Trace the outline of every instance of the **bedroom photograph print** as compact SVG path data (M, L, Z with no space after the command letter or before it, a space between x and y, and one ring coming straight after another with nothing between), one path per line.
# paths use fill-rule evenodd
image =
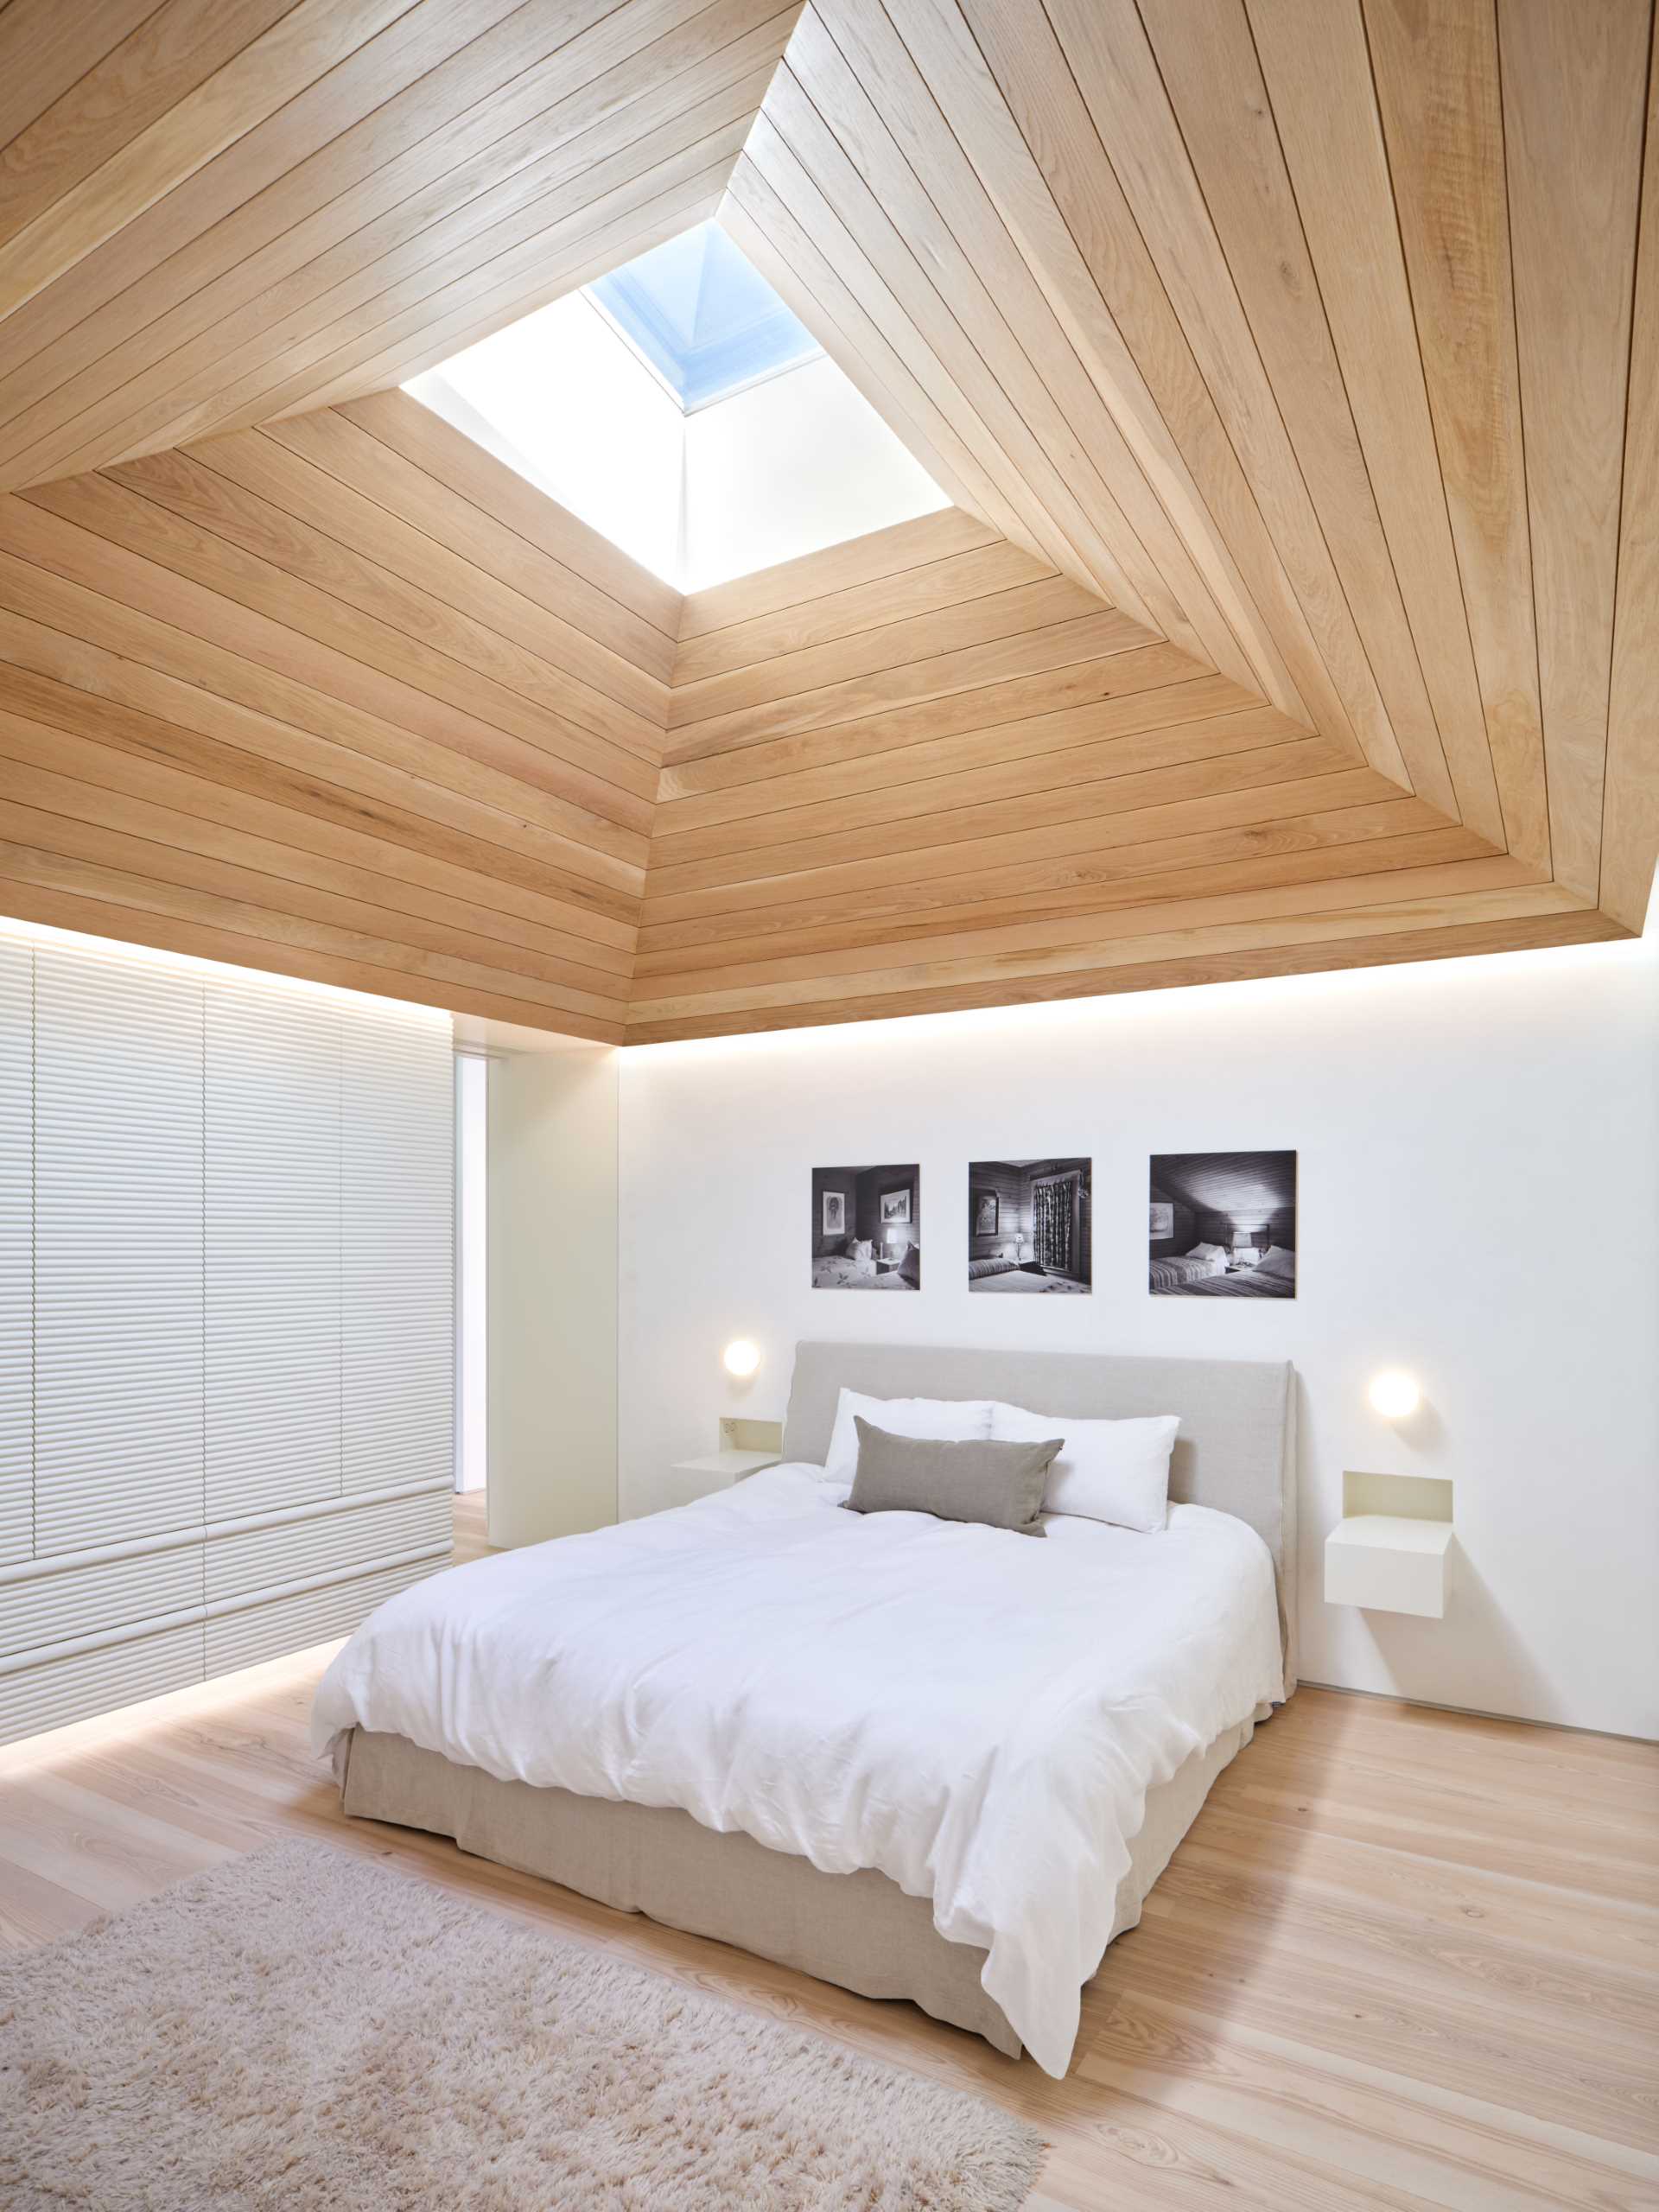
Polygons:
M1091 1162L1087 1157L1029 1160L983 1160L970 1162L968 1172L968 1290L1001 1295L1084 1295L1092 1288Z
M1154 1155L1150 1158L1148 1287L1152 1295L1230 1299L1289 1299L1296 1297L1297 1154L1291 1149Z
M920 1288L919 1211L919 1166L914 1163L821 1167L812 1170L811 1211L811 1281L813 1288L914 1292Z

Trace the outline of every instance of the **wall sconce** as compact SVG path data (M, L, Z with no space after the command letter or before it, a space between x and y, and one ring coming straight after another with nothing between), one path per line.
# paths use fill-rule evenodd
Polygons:
M1416 1411L1421 1402L1420 1388L1414 1377L1401 1370L1389 1370L1377 1375L1370 1384L1368 1394L1370 1402L1375 1411L1389 1420L1401 1420L1408 1417Z
M747 1338L739 1338L732 1341L725 1348L722 1354L722 1363L727 1371L736 1379L747 1379L753 1376L761 1363L760 1350L753 1341Z

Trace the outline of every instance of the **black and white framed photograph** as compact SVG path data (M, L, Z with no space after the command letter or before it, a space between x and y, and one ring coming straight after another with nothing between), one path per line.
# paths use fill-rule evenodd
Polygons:
M1153 1155L1150 1159L1148 1288L1153 1295L1239 1299L1288 1299L1296 1297L1297 1153L1292 1149Z
M915 1292L920 1288L919 1166L912 1163L817 1167L812 1170L812 1283L813 1288Z
M1086 1157L1028 1160L980 1160L969 1165L969 1291L1005 1295L1073 1295L1088 1294L1092 1288L1091 1163Z

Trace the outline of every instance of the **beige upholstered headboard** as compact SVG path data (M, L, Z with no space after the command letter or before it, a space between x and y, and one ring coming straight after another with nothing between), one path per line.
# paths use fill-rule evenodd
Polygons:
M1044 1414L1114 1419L1178 1412L1181 1422L1171 1466L1171 1497L1232 1513L1256 1529L1268 1546L1276 1570L1287 1692L1295 1686L1297 1662L1296 1480L1294 1370L1286 1363L903 1345L804 1342L798 1344L783 1440L787 1460L823 1464L842 1387L881 1397L995 1398Z

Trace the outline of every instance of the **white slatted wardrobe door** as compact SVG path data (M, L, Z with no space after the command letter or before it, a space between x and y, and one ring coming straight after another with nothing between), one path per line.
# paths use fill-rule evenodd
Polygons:
M234 976L206 979L206 1519L212 1523L339 1497L340 1490L340 1004L321 994Z
M35 953L35 1550L37 1558L200 1526L203 1518L203 995L200 978L136 960L41 944Z
M368 1007L348 1025L343 1038L342 1095L343 1475L346 1492L453 1478L454 1262L454 1084L452 1031L448 1017L419 1018L419 1009Z
M343 1008L339 1039L339 1506L208 1541L207 1665L211 1675L348 1632L378 1605L448 1560L453 1479L453 1043L448 1017L365 1000Z
M33 1552L32 1165L32 950L27 943L0 939L0 1567L29 1559Z

